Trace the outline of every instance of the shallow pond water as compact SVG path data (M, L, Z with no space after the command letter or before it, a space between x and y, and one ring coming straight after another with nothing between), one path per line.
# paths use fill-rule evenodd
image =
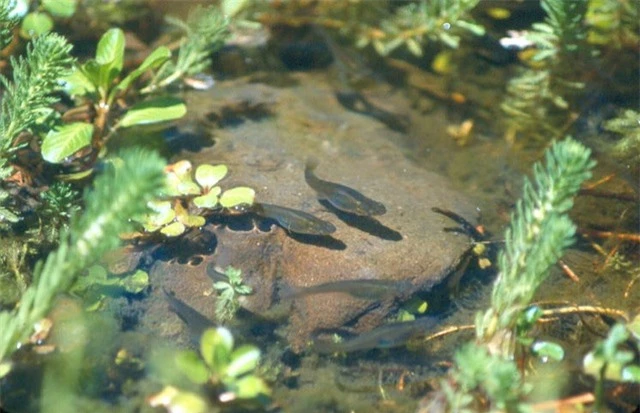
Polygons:
M209 222L200 230L160 245L124 251L135 258L126 267L148 270L152 286L142 294L109 298L103 311L85 314L73 300L64 300L54 309L53 322L72 326L53 337L62 353L53 356L21 355L20 367L0 384L1 406L10 412L55 411L55 406L40 406L40 390L55 391L56 374L76 368L81 379L79 411L156 411L146 401L172 373L161 363L177 348L194 347L190 329L170 310L163 288L213 321L216 298L207 267L237 265L255 292L241 301L243 308L229 325L238 342L258 344L263 354L260 370L274 391L268 411L299 412L413 412L450 366L454 349L473 336L470 329L425 342L423 337L448 326L472 324L475 312L486 305L496 263L481 269L478 256L466 257L472 244L468 236L444 231L457 224L431 210L435 207L454 211L485 230L490 249L484 258L494 261L509 215L520 193L523 178L542 155L547 143L505 141L499 101L513 66L489 61L469 50L457 63L456 76L434 75L427 66L415 71L412 82L390 79L399 63L380 59L370 66L379 68L363 86L345 89L344 69L320 35L298 42L281 34L268 47L246 51L234 49L220 51L215 69L216 83L211 90L178 92L189 105L188 117L152 138L171 161L187 159L194 163L226 164L231 172L224 185L251 185L260 201L303 210L334 223L339 229L331 240L295 235L258 216ZM541 287L536 300L566 308L580 305L634 312L640 307L640 281L632 285L632 273L638 278L638 245L600 236L600 232L631 233L638 230L637 188L617 176L603 185L602 194L591 192L578 197L572 216L583 234L563 261L580 279L575 283L559 265ZM438 326L411 336L399 346L375 345L345 354L318 354L309 343L337 332L347 339L393 321L411 298L428 302L427 314L440 317ZM386 205L386 214L379 217L345 217L321 202L303 180L304 164L309 157L319 158L318 176L355 188ZM577 312L559 316L558 321L540 327L539 336L562 342L568 351L566 361L553 367L573 373L579 370L581 358L607 326L602 319ZM289 302L282 298L285 288L302 288L346 278L410 281L401 293L371 303L343 292L303 296ZM589 146L598 137L581 127L592 116L589 107L566 129ZM592 181L621 172L600 153L593 154L599 162ZM557 378L558 387L583 390L590 386L566 376ZM440 90L467 97L464 103L441 97ZM72 357L74 345L83 349L79 357ZM299 50L311 51L302 60ZM113 361L125 351L121 364ZM537 369L544 379L545 365Z

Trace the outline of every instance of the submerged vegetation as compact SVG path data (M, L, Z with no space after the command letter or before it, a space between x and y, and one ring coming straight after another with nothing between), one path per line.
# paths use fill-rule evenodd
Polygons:
M597 152L611 156L625 179L636 177L640 160L640 114L625 101L629 94L614 55L638 48L639 9L629 0L541 1L526 29L509 17L520 5L491 8L477 0L270 2L223 0L220 5L194 8L185 19L166 17L170 30L151 29L138 39L127 26L104 28L94 48L70 35L76 16L110 16L104 21L123 22L114 2L0 0L0 204L0 387L34 359L43 360L43 387L31 390L46 405L77 409L75 393L91 392L82 386L86 342L48 359L47 336L57 299L66 292L83 300L82 314L125 306L118 332L134 333L159 293L178 316L187 313L197 320L198 352L168 348L154 365L153 356L128 354L124 337L107 346L109 392L90 396L114 400L141 398L137 410L161 406L167 410L196 412L270 409L271 385L260 377L268 365L277 386L296 388L300 365L332 363L331 354L396 348L432 332L447 315L433 315L414 279L339 279L290 290L237 260L223 271L211 271L216 322L230 326L242 325L237 334L224 327L211 327L214 321L167 292L192 282L182 279L169 289L151 273L153 263L165 258L183 263L169 249L211 230L232 232L235 218L272 221L286 230L277 235L313 246L341 251L347 247L339 239L342 228L304 211L256 201L255 184L236 174L237 163L208 158L196 167L180 152L168 165L143 137L151 128L162 129L185 116L188 109L183 88L212 67L212 57L232 38L234 49L243 46L245 30L268 29L277 41L286 38L287 28L306 29L324 41L334 60L342 59L336 36L365 53L395 82L399 68L409 87L417 87L435 101L445 101L455 114L480 120L482 136L506 136L508 151L546 148L545 163L535 163L531 180L526 178L497 256L498 272L485 310L475 309L474 339L451 352L452 367L431 384L420 383L415 388L433 387L422 403L440 411L529 411L542 379L528 362L562 360L573 350L540 333L543 324L563 317L563 312L536 299L551 270L576 240L600 249L588 234L609 238L603 268L616 266L628 281L625 298L638 289L638 262L630 259L640 238L621 229L626 206L611 231L583 230L569 218L575 199L592 176L601 176L586 139L558 138L579 133L578 118L591 116L591 100L626 102L621 108L601 109L595 135L610 134L593 144ZM248 322L240 308L250 298L268 296L270 305L297 312L323 312L308 303L331 294L368 302L367 312L382 307L388 320L406 320L362 330L360 315L349 320L344 340L316 340L304 349L324 356L293 355L279 340L281 333L262 319ZM580 306L573 302L562 309L595 314L609 332L580 355L582 372L594 378L589 400L596 412L606 406L606 385L619 382L640 383L640 317L635 310ZM392 203L384 205L345 185L323 180L314 174L315 162L308 162L304 174L309 190L344 223L370 235L394 233L384 241L412 242L372 217L408 213ZM478 65L478 72L493 64L507 74L495 105L487 107L483 98L458 91L455 73L468 74L467 61ZM365 88L351 91L357 104L347 107L342 90L334 92L341 105L390 127L389 114L368 101ZM100 261L126 239L138 261L115 278ZM485 49L472 59L470 51L485 41L508 51L517 63L491 56ZM465 234L483 249L489 244L482 229L461 218ZM261 173L270 174L270 153L241 158ZM265 256L283 254L255 236L264 226L260 221L245 238L259 245ZM175 332L165 320L148 328L164 337ZM436 205L423 206L455 220L457 215ZM217 248L218 239L206 239L205 255ZM272 163L293 169L297 163L278 159ZM403 372L396 387L401 392L408 374ZM234 344L259 338L261 346ZM282 188L261 186L261 196ZM384 400L381 366L377 386ZM466 143L455 150L467 151L468 136L457 136ZM208 259L189 249L189 259ZM63 364L66 370L59 383L55 376ZM473 120L467 119L466 133L473 134ZM267 47L265 62L277 60ZM239 105L251 106L253 94ZM517 23L521 31L503 31ZM544 395L558 400L565 393ZM322 147L335 149L328 138ZM348 339L350 328L360 334ZM82 334L91 335L86 323Z

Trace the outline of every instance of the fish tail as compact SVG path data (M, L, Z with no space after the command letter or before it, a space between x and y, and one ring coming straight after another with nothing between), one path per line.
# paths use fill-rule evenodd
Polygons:
M301 293L301 289L295 287L287 283L282 282L279 287L279 297L281 302L291 300L295 298Z

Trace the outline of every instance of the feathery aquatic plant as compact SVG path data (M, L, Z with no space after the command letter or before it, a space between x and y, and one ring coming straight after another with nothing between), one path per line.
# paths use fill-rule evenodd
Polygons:
M68 289L81 271L97 260L106 252L119 244L119 234L130 230L132 225L131 218L138 217L147 211L147 202L155 196L164 183L163 167L165 163L154 153L142 150L132 150L121 154L122 161L121 165L110 168L95 180L94 189L85 194L86 206L82 215L73 218L68 232L63 233L58 249L50 254L44 262L40 262L36 265L33 284L25 291L18 307L11 311L0 312L0 377L9 371L7 358L15 351L17 345L29 335L35 323L45 316L49 310L56 295Z

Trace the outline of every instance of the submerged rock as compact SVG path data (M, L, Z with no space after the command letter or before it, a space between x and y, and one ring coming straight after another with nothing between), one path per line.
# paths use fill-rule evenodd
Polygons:
M194 163L228 164L231 173L221 185L248 185L256 190L256 201L302 210L334 224L337 229L331 236L308 236L291 234L274 224L268 232L255 229L243 232L224 226L209 226L218 239L214 255L206 258L220 267L231 265L242 269L246 281L256 293L243 299L244 308L264 316L280 299L280 290L301 288L338 280L361 279L410 281L405 292L378 303L339 292L303 295L292 300L288 338L292 348L300 352L316 332L350 324L356 332L369 330L380 324L398 302L416 292L429 289L451 272L469 246L468 238L442 229L454 225L446 218L431 211L432 206L452 210L474 222L476 213L473 203L463 195L453 190L444 178L415 166L406 159L393 141L401 139L400 135L368 117L344 110L337 102L332 89L319 75L305 73L292 76L294 86L281 88L249 83L244 79L219 83L212 90L186 95L191 117L201 119L207 116L225 127L212 130L215 145L194 154L184 153L178 157L190 159ZM384 204L387 213L373 218L346 214L318 201L316 193L304 180L305 161L311 157L318 159L317 175L325 180L342 184ZM255 116L255 107L262 107L259 117ZM205 271L207 261L198 267ZM233 117L233 122L225 121L225 117Z

